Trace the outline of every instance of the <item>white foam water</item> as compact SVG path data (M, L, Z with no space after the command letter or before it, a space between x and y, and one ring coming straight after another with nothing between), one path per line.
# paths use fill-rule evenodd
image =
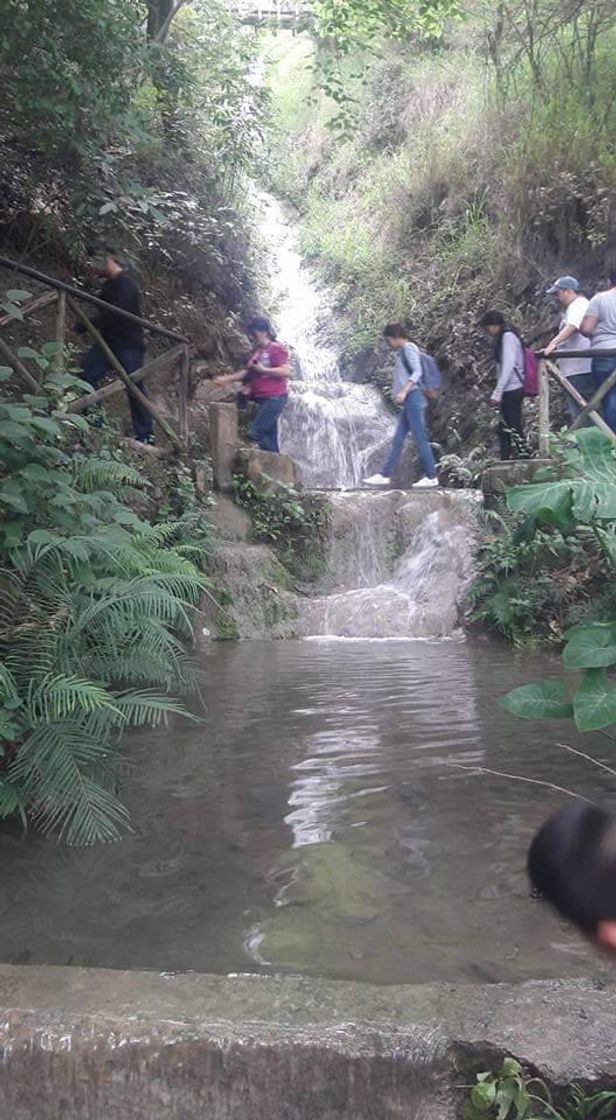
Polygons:
M370 494L337 495L333 501L328 561L327 592L307 601L303 609L302 627L304 635L373 639L394 638L442 638L452 636L458 625L459 603L472 575L473 505L463 495L433 494L427 503L425 495L391 491L385 502ZM359 537L362 547L352 547Z
M302 636L374 639L401 638L444 638L454 634L458 621L458 603L471 574L472 506L463 494L357 490L363 478L381 467L393 433L394 421L375 388L346 381L341 376L338 351L330 339L335 335L330 299L302 259L296 233L286 220L280 204L269 196L261 196L261 231L266 243L269 278L280 338L292 348L296 373L280 426L282 450L299 463L305 488L330 491L331 512L326 574L314 598L302 602L300 629Z
M394 421L375 388L343 380L341 376L338 349L328 340L333 334L332 310L326 294L302 259L296 233L286 220L280 204L269 196L261 196L261 232L267 246L268 272L280 338L292 348L297 373L290 385L289 402L281 419L280 430L281 449L299 464L305 487L313 489L352 489L360 485L362 478L378 469L382 463L393 432Z

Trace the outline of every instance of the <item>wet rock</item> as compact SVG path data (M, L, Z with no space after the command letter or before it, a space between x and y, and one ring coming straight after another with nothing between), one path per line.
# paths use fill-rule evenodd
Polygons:
M296 490L301 486L301 473L296 463L287 455L273 453L251 448L252 449L241 449L237 457L237 465L240 472L252 483L265 490L271 490L271 483L278 483Z
M289 575L274 555L266 546L249 544L232 538L220 540L208 555L208 573L212 593L203 599L195 631L195 639L198 646L209 639L202 633L204 627L214 638L225 639L291 638L296 635L298 610L297 598L290 589ZM240 531L239 522L235 528Z

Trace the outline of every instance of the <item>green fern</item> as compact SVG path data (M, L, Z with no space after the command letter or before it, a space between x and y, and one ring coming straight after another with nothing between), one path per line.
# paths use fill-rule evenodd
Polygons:
M208 585L192 558L202 552L203 529L194 518L153 526L139 519L123 502L127 491L141 485L138 471L112 458L65 458L56 446L63 416L56 414L51 428L41 427L42 405L24 409L11 445L11 428L4 427L5 466L0 468L0 515L2 489L10 479L12 531L0 539L0 817L26 814L35 826L74 845L116 840L129 825L128 815L118 796L122 734L131 727L155 727L175 716L194 718L171 693L198 691L200 675L184 648L192 633L192 614ZM194 541L186 537L195 526ZM5 407L0 400L0 423Z

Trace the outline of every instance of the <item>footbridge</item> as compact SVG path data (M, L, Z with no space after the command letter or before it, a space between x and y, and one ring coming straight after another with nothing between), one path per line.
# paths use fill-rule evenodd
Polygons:
M273 26L296 30L300 30L310 25L314 19L314 14L311 4L303 0L232 0L232 7L238 14L243 23L255 26Z

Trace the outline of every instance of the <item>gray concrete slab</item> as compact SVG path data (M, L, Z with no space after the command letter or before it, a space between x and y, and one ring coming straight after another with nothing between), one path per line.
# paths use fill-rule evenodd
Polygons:
M243 1120L280 1117L284 1120L383 1120L397 1117L446 1120L454 1116L461 1095L458 1087L482 1067L496 1065L504 1054L512 1054L556 1084L579 1080L603 1084L616 1080L616 989L583 982L534 982L515 987L430 984L387 988L298 977L174 975L72 968L0 966L0 1045L0 1116L19 1120L134 1120Z

